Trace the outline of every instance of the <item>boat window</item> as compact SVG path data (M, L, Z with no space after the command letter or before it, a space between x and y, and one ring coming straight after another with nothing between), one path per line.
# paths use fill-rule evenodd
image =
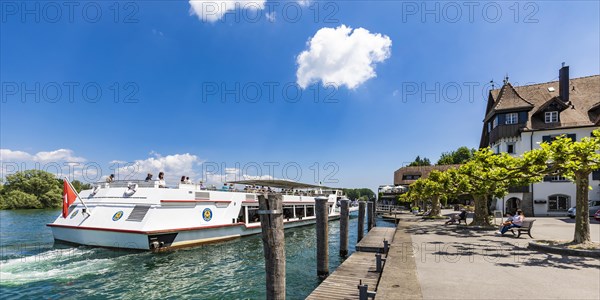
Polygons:
M245 221L245 213L246 207L242 206L239 213L237 218L237 222L245 223L246 219Z
M296 218L301 218L305 216L305 210L304 206L300 205L295 207L295 212Z
M309 217L315 216L314 209L314 205L307 205L307 207L306 216Z
M253 208L248 207L248 222L251 223L260 222L260 219L258 213L258 207L251 207Z
M287 219L294 218L294 210L293 206L284 206L283 209L283 215L284 219Z

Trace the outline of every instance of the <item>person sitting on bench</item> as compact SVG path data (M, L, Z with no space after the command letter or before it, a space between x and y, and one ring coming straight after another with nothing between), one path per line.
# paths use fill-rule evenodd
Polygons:
M463 209L464 210L461 210L460 214L455 214L451 216L450 221L449 219L446 223L445 221L445 225L453 224L457 222L461 223L460 222L461 219L466 219L466 217L467 211Z
M496 234L500 234L502 235L508 231L510 229L516 227L521 227L523 223L523 221L525 217L522 210L518 209L515 215L514 215L510 221L505 222L501 228Z

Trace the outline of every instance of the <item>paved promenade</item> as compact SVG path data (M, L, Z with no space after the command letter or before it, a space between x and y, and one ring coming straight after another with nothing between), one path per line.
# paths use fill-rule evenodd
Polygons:
M378 291L377 299L547 299L600 299L600 263L598 259L544 253L527 249L527 243L532 240L525 235L518 239L513 237L510 233L504 236L495 236L492 231L480 231L461 228L454 225L444 226L443 221L424 221L413 218L402 220L390 252L390 262L384 270ZM531 233L535 239L552 239L571 240L574 232L574 223L571 219L545 218L529 218L537 220ZM600 241L600 224L596 221L591 221L592 240Z

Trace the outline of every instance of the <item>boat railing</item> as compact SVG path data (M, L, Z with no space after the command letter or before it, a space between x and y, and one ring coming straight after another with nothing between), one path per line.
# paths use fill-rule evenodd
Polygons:
M137 187L146 188L153 188L158 186L158 181L156 180L147 181L143 180L114 180L116 181L108 182L100 182L99 184L105 186L103 187L117 188L124 187L128 187L133 184L137 184L139 186Z

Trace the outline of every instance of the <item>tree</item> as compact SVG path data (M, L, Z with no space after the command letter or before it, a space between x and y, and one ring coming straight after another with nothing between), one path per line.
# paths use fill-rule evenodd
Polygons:
M60 207L62 204L62 185L59 184L53 174L40 170L27 170L6 176L5 183L2 189L0 200L0 209L38 208L45 208Z
M463 146L456 149L458 150L443 153L437 163L437 165L463 164L470 160L473 156L475 149L470 149L467 147Z
M375 193L370 189L366 188L361 188L357 189L342 189L344 193L348 199L353 200L359 199L364 200L370 199L375 197Z
M593 137L585 137L580 141L574 141L564 136L559 137L549 144L545 142L540 145L542 149L548 151L549 155L549 161L555 171L560 174L574 180L576 185L576 223L573 243L578 244L591 242L590 236L589 219L589 189L591 189L589 182L589 176L594 171L600 169L600 129L593 130Z
M82 183L81 181L77 180L73 180L71 183L78 193L82 191L83 190L91 189L92 187L92 185L88 183ZM62 187L62 180L60 180L60 183Z
M433 170L426 179L423 179L423 186L421 189L421 195L423 198L431 200L432 204L432 208L429 216L438 216L441 214L440 201L441 197L446 197L446 192L448 184L449 186L448 178L445 172L442 172L437 170Z
M417 156L414 161L409 164L409 166L430 166L431 164L430 160L427 158L425 158L421 159L420 156Z
M541 181L544 175L548 170L546 163L548 156L548 151L541 149L537 149L526 152L522 157L516 158L506 153L494 154L488 147L475 152L473 158L458 169L461 176L466 176L466 183L459 192L472 194L475 204L475 215L471 225L484 226L490 225L489 214L487 200L491 198L500 198L504 196L508 193L508 188L512 186L522 186L534 182Z

